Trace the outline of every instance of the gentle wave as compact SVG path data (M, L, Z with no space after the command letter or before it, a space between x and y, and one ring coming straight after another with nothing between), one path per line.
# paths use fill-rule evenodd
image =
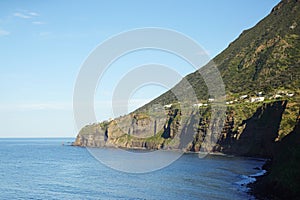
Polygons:
M263 176L268 171L264 170L262 170L257 173L250 175L246 176L248 175L242 175L239 177L243 179L241 180L236 182L237 185L241 186L241 189L244 191L249 191L249 188L247 187L250 183L254 183L256 181L256 177Z

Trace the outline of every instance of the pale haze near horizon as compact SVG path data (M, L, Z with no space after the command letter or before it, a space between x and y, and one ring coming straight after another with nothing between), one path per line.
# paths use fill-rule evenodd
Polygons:
M279 1L275 0L263 1L258 0L250 1L241 1L237 0L227 1L190 1L186 2L174 1L89 1L89 4L85 1L52 1L48 3L28 0L30 1L0 1L0 8L0 57L0 86L1 90L0 107L0 138L27 137L75 137L78 132L73 117L72 102L74 85L78 73L82 64L92 50L103 41L118 33L133 29L147 27L155 27L171 29L182 33L192 38L201 45L212 58L226 48L244 30L252 27L270 12ZM195 69L179 58L165 53L147 51L149 52L138 52L123 58L114 64L100 82L95 95L95 104L97 117L99 121L113 117L110 106L112 93L114 86L123 75L135 66L151 62L156 63L163 63L171 67L183 76L194 71ZM131 98L129 110L133 110L161 94L168 89L156 86L147 86L137 91Z

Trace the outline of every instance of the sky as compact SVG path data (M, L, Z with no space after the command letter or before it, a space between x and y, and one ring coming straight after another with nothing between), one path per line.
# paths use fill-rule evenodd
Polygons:
M246 29L251 28L270 12L279 0L253 0L249 1L231 0L193 0L185 1L157 0L145 1L135 0L85 1L55 0L51 1L33 0L2 0L0 5L0 138L53 137L76 137L78 130L74 121L72 101L75 82L82 65L89 55L96 47L109 38L122 32L145 27L156 27L174 30L188 36L200 44L211 59L223 50ZM114 89L123 76L136 66L148 63L161 63L169 66L183 76L196 70L182 59L164 52L145 50L147 51L136 52L122 57L114 63L110 67L99 81L95 95L95 111L98 121L104 120L115 117L112 111L111 102ZM154 84L141 87L132 93L128 108L128 112L156 97L168 89Z

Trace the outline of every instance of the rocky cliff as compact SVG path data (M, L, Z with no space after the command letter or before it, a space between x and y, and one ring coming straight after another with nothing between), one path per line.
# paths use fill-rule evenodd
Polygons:
M300 111L297 115L297 121L295 126L290 134L283 138L281 142L276 143L273 147L272 159L267 162L264 167L267 171L266 175L259 178L257 182L256 182L251 185L252 191L258 199L286 199L295 200L299 199L300 195L300 135Z
M154 118L146 114L132 114L110 121L88 125L82 129L78 135L74 145L95 147L112 146L127 148L166 149L182 149L195 152L199 151L209 129L211 114L211 107L206 107L196 108L187 115L191 116L188 121L182 121L186 116L182 113L180 108L174 106L167 109L164 117ZM266 157L273 155L273 145L286 135L293 130L297 122L297 114L299 111L299 104L290 99L267 102L237 104L228 106L222 132L219 136L219 140L212 150L229 154ZM289 126L283 124L289 121Z
M173 109L166 110L166 114L154 117L148 114L144 113L133 113L129 115L112 120L108 122L97 123L90 125L85 126L80 132L77 137L73 145L80 146L100 147L107 146L114 146L126 148L135 148L158 149L165 148L165 143L166 145L168 139L171 139L175 137L179 131L180 125L179 120L180 122L181 115L180 110L176 108L171 108Z

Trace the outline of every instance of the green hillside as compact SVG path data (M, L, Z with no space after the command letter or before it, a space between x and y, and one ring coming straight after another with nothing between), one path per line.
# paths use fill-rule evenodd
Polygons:
M245 31L221 53L213 59L219 70L226 87L226 92L229 99L245 94L254 95L260 91L267 95L271 96L280 90L286 90L296 92L299 96L300 76L300 6L298 1L292 0L288 1L286 0L281 2L273 9L271 13L252 28ZM208 99L208 94L206 85L199 72L195 72L185 77L192 86L199 100L204 100ZM157 103L165 105L176 101L175 97L171 91L169 91L138 110L146 109ZM183 81L175 86L175 89L178 90L186 88ZM203 71L208 65L199 69Z

